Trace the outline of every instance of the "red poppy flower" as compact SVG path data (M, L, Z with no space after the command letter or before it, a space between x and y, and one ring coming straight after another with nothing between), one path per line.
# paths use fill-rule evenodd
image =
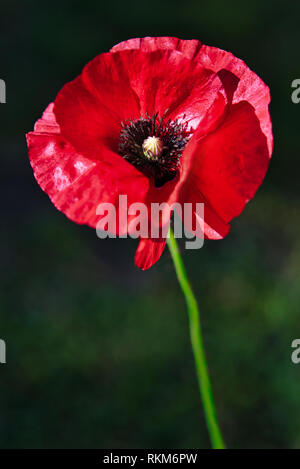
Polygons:
M149 207L152 202L205 203L204 235L210 239L221 239L228 233L230 221L240 213L263 181L271 155L273 140L268 107L270 99L268 86L241 61L228 52L204 45L196 40L182 40L168 37L148 38L123 41L109 52L99 55L86 66L79 77L64 86L54 102L50 104L27 137L30 158L36 179L58 209L75 222L96 227L99 217L95 212L99 203L108 202L118 206L118 195L127 194L129 204L141 201ZM165 246L165 238L153 239L146 237L140 240L135 257L136 264L143 269L151 267L160 257ZM116 228L116 234L121 235L128 232L129 214L127 221Z

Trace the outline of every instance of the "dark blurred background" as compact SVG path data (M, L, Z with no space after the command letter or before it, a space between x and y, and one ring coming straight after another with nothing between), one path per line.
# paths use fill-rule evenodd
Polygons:
M1 194L1 263L0 336L7 344L7 365L0 365L0 448L206 448L209 442L198 392L188 332L186 308L175 277L169 253L165 252L160 262L147 272L138 271L133 262L136 240L98 240L94 230L72 223L52 205L35 181L28 159L24 136L64 84L77 76L87 61L121 41L132 37L172 35L182 38L194 38L232 52L258 73L271 88L275 146L273 159L264 184L241 216L233 222L230 234L224 241L206 243L200 251L184 251L184 259L200 304L207 353L221 424L228 446L232 448L300 448L300 365L293 365L290 358L292 339L300 337L300 269L299 130L300 106L291 102L291 81L300 77L300 51L299 5L276 0L261 2L151 0L79 1L54 0L50 2L0 0L0 78L7 82L7 104L0 104Z

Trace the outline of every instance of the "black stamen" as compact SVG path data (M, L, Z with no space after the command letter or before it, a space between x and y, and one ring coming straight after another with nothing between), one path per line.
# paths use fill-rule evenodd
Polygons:
M157 112L151 118L147 113L145 117L129 121L122 122L120 135L119 150L121 156L141 171L154 178L156 187L160 187L166 182L171 180L176 176L181 155L189 139L191 134L187 129L187 125L179 123L177 120L165 120L165 113L161 118ZM163 144L163 149L161 155L150 159L145 156L142 146L147 137L159 137Z

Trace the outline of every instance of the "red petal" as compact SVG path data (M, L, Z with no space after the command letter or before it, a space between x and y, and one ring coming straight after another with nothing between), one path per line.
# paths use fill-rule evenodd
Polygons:
M233 103L237 103L244 100L250 103L255 108L255 113L259 120L261 128L267 139L268 143L269 156L271 157L273 146L273 141L272 126L268 108L270 101L270 94L269 89L261 79L241 60L237 58L232 54L226 51L213 47L207 46L203 46L198 54L197 59L208 68L216 72L222 69L230 71L240 79L233 98Z
M35 131L28 134L27 139L29 150L29 155L36 179L41 187L49 196L56 207L63 212L73 221L95 227L99 218L96 214L96 209L99 203L108 202L118 207L118 194L127 194L129 204L139 201L143 202L149 189L149 179L124 160L118 155L106 149L103 161L92 161L79 153L73 147L61 134L60 128L55 119L53 111L53 104L50 104L39 121L35 124Z
M203 135L201 125L196 131L187 146L182 156L182 168L180 184L177 188L177 199L180 200L183 210L183 204L188 203L192 204L192 218L191 220L183 218L183 214L179 214L181 217L187 231L192 232L195 230L199 222L196 215L197 211L196 203L200 203L204 204L204 218L203 222L204 236L209 239L223 239L228 233L230 228L229 224L222 219L215 211L209 202L199 190L200 181L198 175L193 168L196 159L199 152L199 141Z
M122 120L140 117L148 112L150 116L157 112L162 115L168 110L167 116L172 119L178 118L187 122L195 128L209 109L219 93L225 94L221 81L216 74L203 68L199 63L187 60L182 54L176 51L157 50L151 53L147 53L136 50L130 50L117 53L101 54L86 66L82 74L72 82L67 84L59 94L55 102L54 112L63 135L74 147L77 151L94 160L103 159L102 152L107 147L117 153Z
M167 49L176 50L183 53L188 59L193 59L199 52L203 44L197 40L181 40L177 38L173 37L146 37L144 38L136 38L127 40L116 45L110 50L113 52L117 52L123 50L139 49L145 52L151 52L155 51L159 49Z
M120 54L128 61L128 73L131 86L139 99L141 115L145 115L148 111L150 115L157 112L162 116L167 110L166 117L172 119L177 118L188 122L195 128L211 106L219 93L224 93L222 84L218 76L200 65L187 59L180 53L176 51L165 51L159 50L149 53L133 50L112 54L112 56Z
M217 73L224 69L238 77L239 83L235 82L233 77L224 74L220 75L227 92L235 91L233 99L234 104L246 99L255 109L255 112L260 122L260 126L268 141L269 157L272 153L273 145L272 125L269 114L268 107L270 100L269 88L264 83L243 61L237 58L229 52L213 47L202 45L202 43L196 40L182 40L170 37L147 37L140 39L133 39L120 43L112 48L113 52L121 50L132 49L139 49L145 51L153 51L159 49L168 49L177 50L184 54L188 59L193 59L200 62L205 67Z
M58 95L55 101L54 112L62 133L67 140L80 152L92 159L103 159L102 152L103 148L107 147L116 152L118 151L119 137L121 126L121 122L129 118L136 118L140 116L140 112L138 100L129 82L127 70L129 64L123 53L120 58L120 54L114 55L109 53L99 55L85 67L81 75L71 82L66 84ZM126 54L134 55L137 53L130 52Z
M246 203L254 196L257 189L262 182L268 166L269 158L266 139L260 128L259 122L251 105L245 102L241 102L232 106L224 123L215 131L199 142L191 141L192 149L188 146L186 150L189 154L189 166L180 198L185 201L200 202L204 199L205 207L205 220L219 233L220 227L214 227L212 214L207 212L207 207L211 209L223 223L225 228L227 223L241 213Z
M166 242L165 238L158 239L142 238L139 243L135 256L135 262L137 266L143 270L146 270L153 266L160 258L165 247Z

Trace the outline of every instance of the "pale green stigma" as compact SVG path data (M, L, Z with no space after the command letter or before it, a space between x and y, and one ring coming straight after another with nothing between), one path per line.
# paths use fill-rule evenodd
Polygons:
M149 136L149 137L145 139L142 145L143 152L145 157L151 160L156 159L160 157L163 151L163 147L164 147L162 140L158 137L154 136Z

